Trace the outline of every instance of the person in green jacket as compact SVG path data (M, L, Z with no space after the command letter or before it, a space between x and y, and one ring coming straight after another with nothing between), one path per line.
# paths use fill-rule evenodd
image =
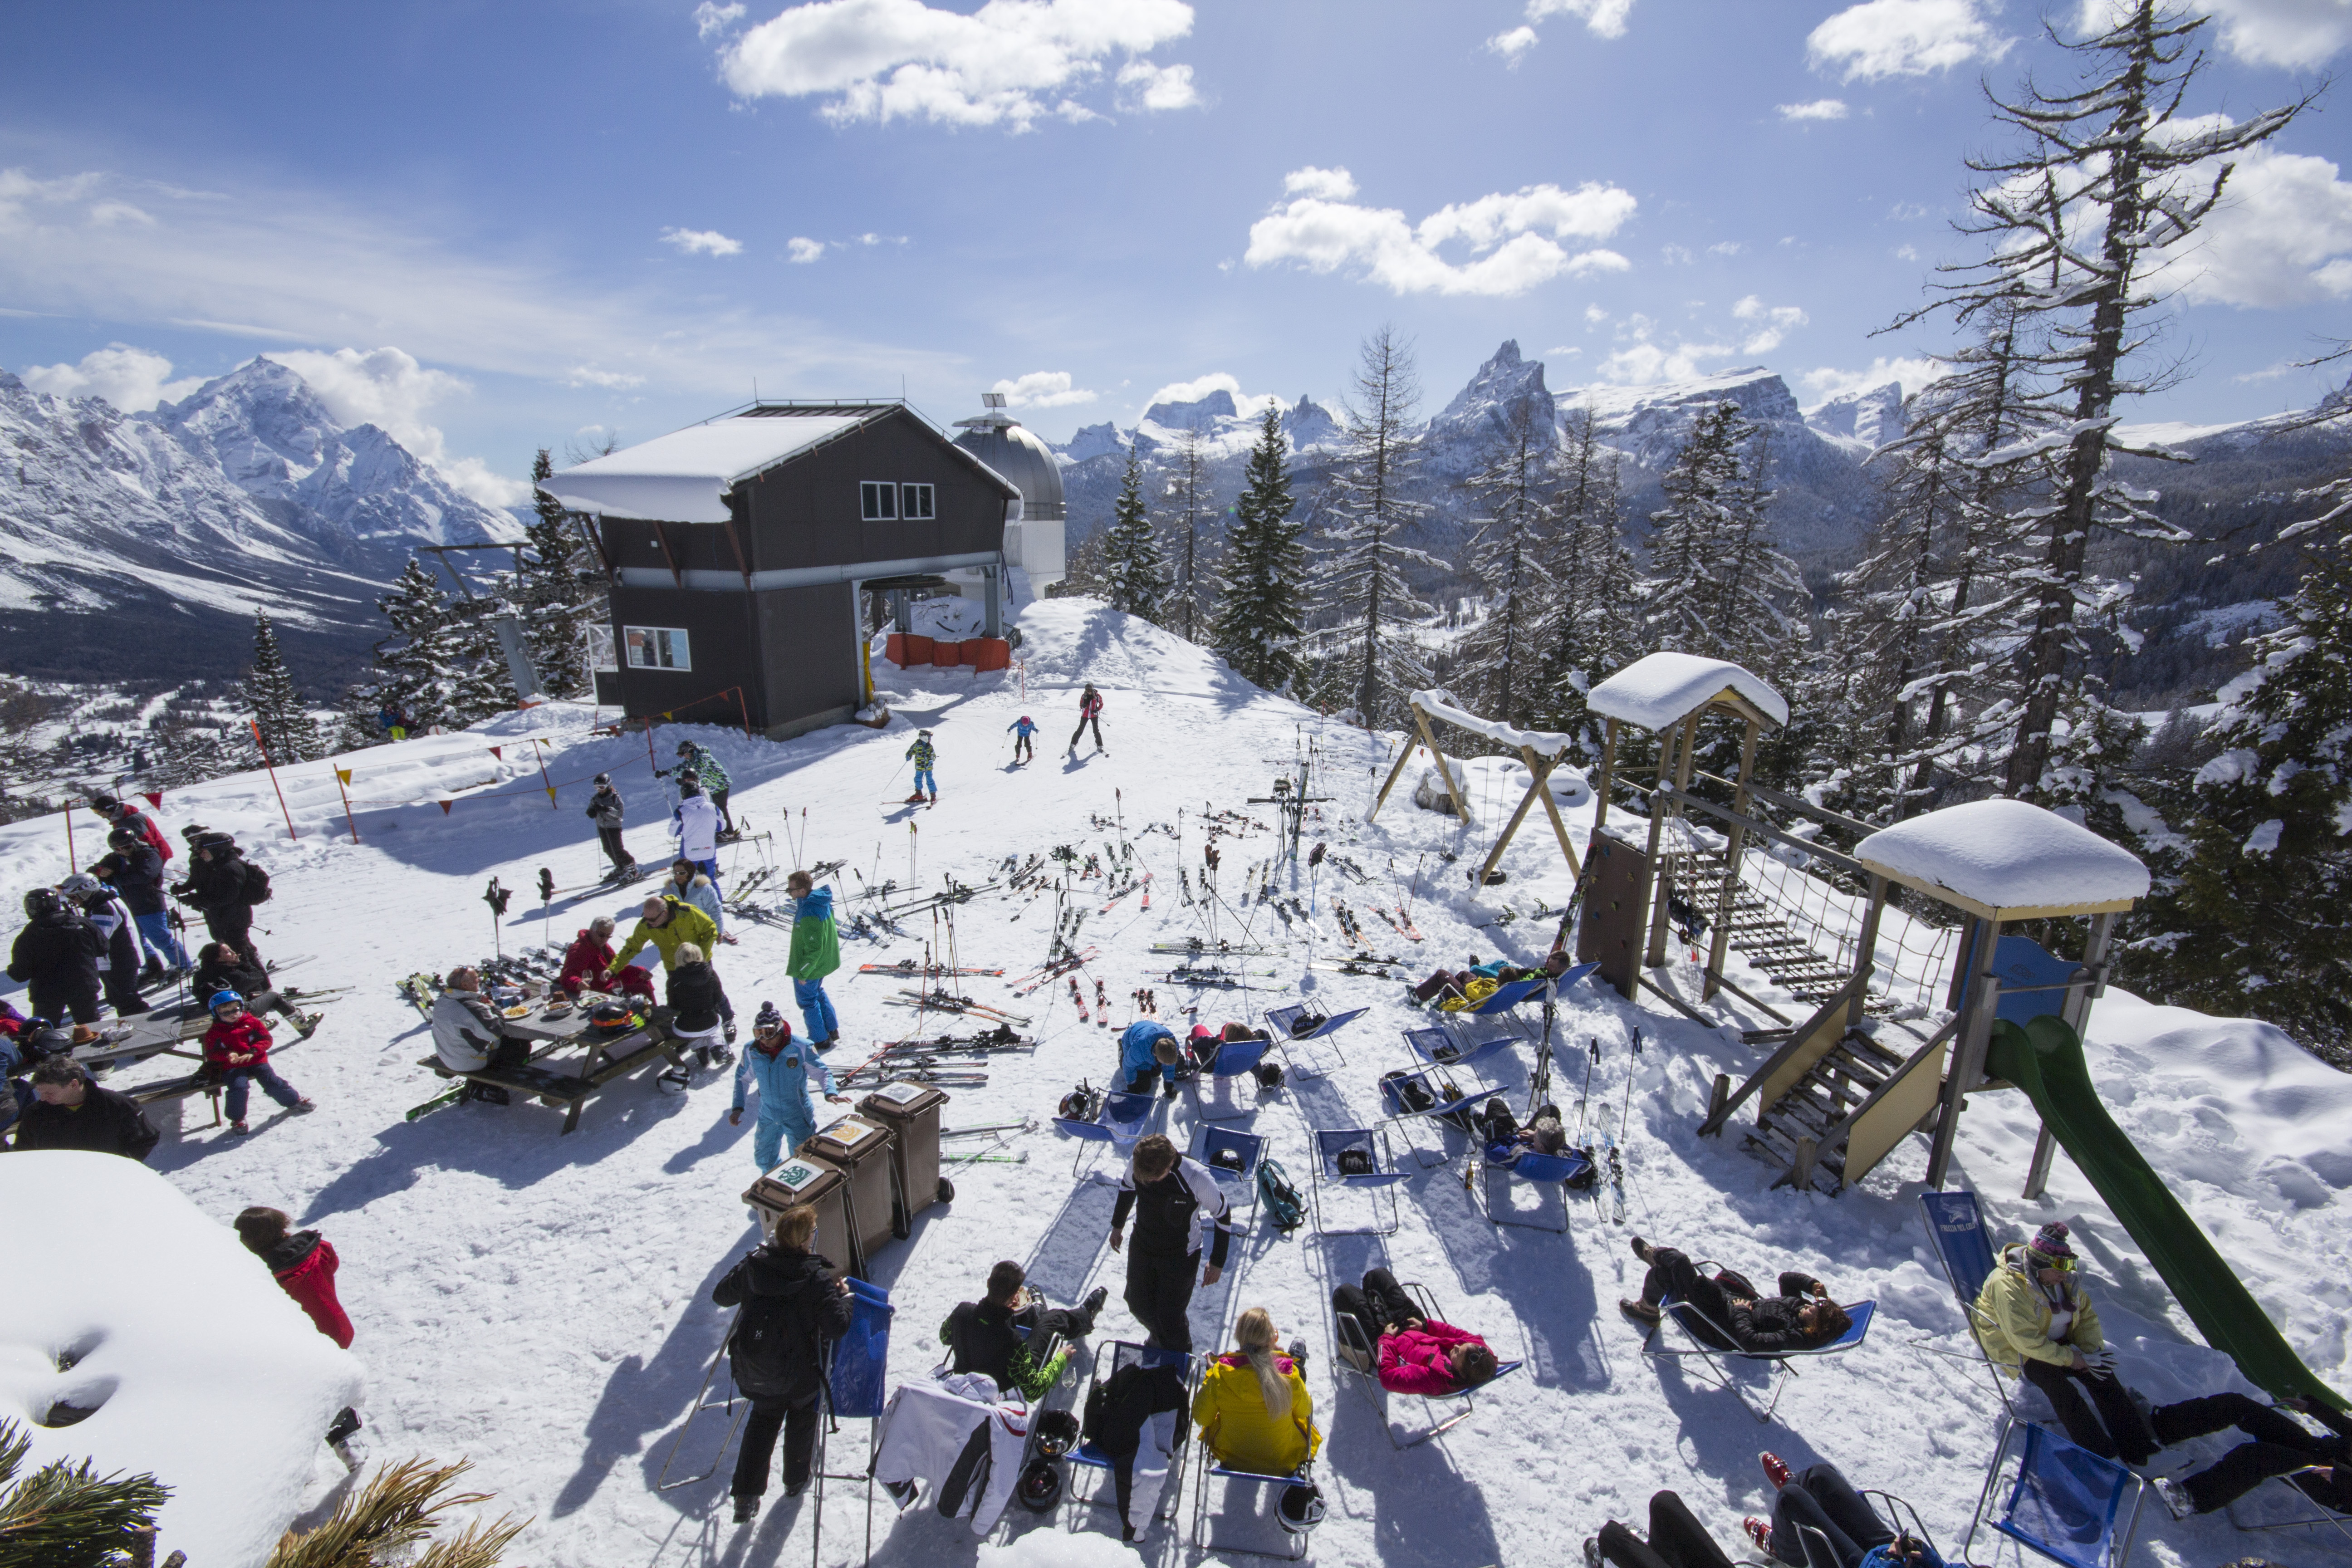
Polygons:
M2054 1221L2042 1226L2031 1242L2006 1246L1969 1313L1972 1329L1990 1360L2046 1394L2073 1442L2103 1457L2130 1465L2144 1464L2160 1447L2146 1418L2114 1373L2115 1355L2105 1346L2098 1318L2079 1278L2066 1225Z
M609 964L607 974L617 977L635 954L650 943L660 952L666 970L676 967L677 949L683 944L692 944L707 954L716 950L719 928L699 910L676 897L648 897L642 905L640 921Z
M787 889L797 903L786 972L793 982L796 1001L803 1011L808 1045L819 1051L829 1049L837 1037L839 1027L834 1006L824 986L824 977L838 969L841 962L837 924L834 916L832 889L815 888L810 872L796 869L787 879Z

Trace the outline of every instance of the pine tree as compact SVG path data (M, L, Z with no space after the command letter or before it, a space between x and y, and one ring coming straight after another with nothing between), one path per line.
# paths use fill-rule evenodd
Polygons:
M1771 464L1769 431L1755 426L1735 471L1737 479L1727 499L1727 527L1719 559L1714 563L1712 602L1707 615L1728 658L1771 681L1793 683L1804 662L1807 633L1804 611L1809 596L1800 567L1772 544L1769 508L1775 492L1769 488Z
M1965 327L1993 312L2016 312L2030 374L2066 417L2053 492L2039 515L2030 576L2032 608L2018 654L2021 700L2001 783L2011 795L2042 793L2063 710L2080 704L2091 629L2112 616L2117 595L2089 574L2090 545L2102 531L2176 542L2188 536L2158 518L2113 468L2114 455L2135 450L2116 433L2118 405L2162 384L2169 370L2147 351L2172 293L2157 281L2220 202L2232 166L2227 160L2277 135L2311 100L2232 123L2226 117L2177 115L2204 61L2192 41L2207 19L2151 0L2132 0L2100 34L2060 44L2083 60L2082 84L2073 91L2049 93L2029 82L2017 102L1992 96L1993 117L2021 138L2014 154L1968 162L1981 179L1964 230L1989 241L1984 260L1946 268L1939 300L1898 320L1899 326L1946 309Z
M1547 727L1576 736L1588 759L1600 755L1601 740L1584 702L1591 685L1648 651L1643 632L1633 557L1624 540L1619 459L1602 447L1591 411L1578 408L1564 421L1559 505L1561 515L1549 569L1557 590L1538 633L1544 700L1538 710Z
M1260 435L1248 460L1243 491L1236 504L1218 606L1208 626L1210 646L1246 679L1268 690L1288 689L1302 670L1297 647L1305 625L1304 562L1300 525L1293 521L1286 441L1278 413L1270 406L1262 416Z
M1454 689L1482 715L1523 728L1533 726L1541 689L1538 649L1541 626L1556 590L1549 562L1556 515L1549 447L1539 439L1525 403L1512 407L1507 426L1482 465L1465 480L1485 513L1470 545L1468 569L1486 590L1486 615L1461 641L1458 657L1464 671Z
M1731 625L1722 616L1726 594L1724 581L1742 523L1744 473L1740 452L1753 434L1736 404L1727 401L1699 411L1688 437L1660 480L1666 505L1650 516L1649 571L1643 595L1648 638L1656 647L1736 660Z
M1142 494L1140 461L1130 447L1113 520L1104 540L1106 597L1111 607L1155 622L1162 618L1168 579L1166 561L1148 513Z
M1175 543L1172 574L1166 604L1166 625L1189 641L1202 642L1209 619L1205 589L1217 542L1213 532L1218 517L1210 488L1207 451L1198 427L1187 426L1174 442L1166 491L1170 533Z
M316 731L283 661L268 615L264 610L256 614L255 658L243 681L243 699L259 731L262 746L270 761L280 765L310 760L315 753Z
M1435 613L1409 588L1402 571L1409 563L1444 571L1444 562L1400 542L1400 535L1430 510L1425 503L1407 499L1407 487L1419 462L1422 436L1413 419L1420 391L1410 347L1385 325L1363 343L1347 413L1346 448L1328 483L1317 584L1326 610L1338 618L1321 638L1329 647L1330 680L1366 727L1392 727L1403 718L1405 693L1430 683L1431 676L1406 623Z
M0 1420L0 1563L31 1568L109 1568L130 1563L136 1533L150 1528L173 1490L149 1473L98 1475L89 1459L74 1465L60 1459L20 1476L32 1443L15 1420Z
M601 572L581 532L581 520L542 491L534 491L536 521L527 527L528 548L521 557L514 597L531 660L546 695L566 698L582 694L589 686L585 655L585 627L606 609ZM530 475L535 482L549 478L553 470L549 449L540 448Z
M374 686L379 701L395 701L408 716L412 734L435 728L459 729L513 706L516 696L491 624L500 601L478 597L452 602L420 562L413 558L378 606L392 623L394 635L376 645Z

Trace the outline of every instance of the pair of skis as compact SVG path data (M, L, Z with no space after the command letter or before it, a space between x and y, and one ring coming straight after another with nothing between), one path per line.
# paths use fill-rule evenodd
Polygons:
M930 979L950 976L988 976L1002 977L1005 972L1001 968L959 967L926 964L910 958L888 964L863 963L856 972L861 974L883 974L907 978Z

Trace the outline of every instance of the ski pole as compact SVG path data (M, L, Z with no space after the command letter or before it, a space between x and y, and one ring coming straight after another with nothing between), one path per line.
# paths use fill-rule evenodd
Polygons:
M1591 1037L1588 1058L1588 1066L1583 1086L1580 1094L1580 1115L1578 1133L1580 1141L1584 1128L1591 1080L1593 1066L1601 1054L1601 1045L1597 1037Z

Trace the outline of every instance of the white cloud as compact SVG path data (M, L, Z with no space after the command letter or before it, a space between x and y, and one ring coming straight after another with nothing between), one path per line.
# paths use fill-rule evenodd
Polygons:
M1949 367L1939 361L1920 357L1880 357L1874 359L1867 368L1857 370L1822 367L1801 373L1796 378L1818 404L1843 395L1871 390L1893 381L1899 384L1908 397L1948 373Z
M423 366L410 353L388 346L363 353L347 347L330 353L313 350L272 351L268 357L299 374L340 425L372 424L387 432L416 457L437 469L453 486L487 505L503 508L530 499L530 486L493 472L480 458L455 457L446 451L444 432L425 418L425 411L437 401L471 392L471 385L457 376Z
M1526 14L1528 22L1538 22L1553 16L1566 16L1581 19L1591 33L1604 38L1615 38L1623 36L1633 0L1528 0Z
M824 242L803 237L793 237L788 240L789 261L795 264L810 264L819 259L827 247Z
M1597 324L1610 319L1610 312L1596 304L1589 304L1584 310L1584 318L1588 324Z
M2221 24L2221 43L2231 55L2251 63L2292 68L2316 66L2352 44L2352 0L2205 0L2196 9L2208 13ZM2077 25L2086 32L2105 30L2116 14L2115 0L2082 0Z
M1745 247L1742 242L1735 241L1721 241L1707 247L1708 254L1729 258L1740 254Z
M1116 81L1125 91L1121 99L1124 106L1151 111L1162 111L1200 106L1202 100L1193 84L1192 66L1182 64L1160 67L1147 59L1131 59L1120 68Z
M1548 358L1554 357L1563 358L1581 356L1583 351L1580 347L1565 345L1550 347L1544 352Z
M1971 62L2000 59L2014 41L1999 36L1979 12L1977 0L1866 0L1826 19L1807 38L1809 60L1818 68L1842 68L1845 81L1924 75Z
M1511 68L1516 68L1528 50L1533 47L1539 40L1539 37L1533 27L1523 25L1486 39L1485 47L1490 51L1501 56Z
M1345 167L1324 169L1309 165L1290 173L1285 178L1285 193L1293 196L1304 196L1345 202L1358 192L1357 183Z
M583 364L572 368L563 379L564 384L576 387L592 386L613 390L624 390L643 384L645 377L626 373L612 372Z
M706 39L714 34L729 30L745 13L746 7L742 3L714 4L712 0L701 0L693 13L698 37Z
M159 353L118 342L85 354L79 363L26 367L19 372L20 378L35 391L64 397L100 397L126 413L141 411L184 397L203 384L203 377L190 377L175 382L169 381L173 363Z
M1893 253L1895 258L1910 262L1916 262L1920 258L1920 252L1913 246L1907 243L1895 248Z
M1679 244L1670 243L1661 247L1661 258L1667 266L1688 265L1696 259L1696 254L1687 247Z
M1005 395L1009 406L1047 408L1090 403L1101 395L1095 391L1074 387L1071 373L1041 371L995 382L992 389Z
M1557 239L1606 237L1631 217L1637 205L1633 195L1619 188L1591 182L1570 191L1546 184L1448 205L1412 226L1399 210L1370 208L1317 195L1300 195L1253 226L1244 261L1255 268L1290 260L1321 274L1347 267L1400 294L1423 292L1494 296L1517 295L1562 274L1625 270L1631 264L1612 250L1594 248L1570 254ZM1303 169L1286 179L1291 191L1354 189L1344 170ZM1456 265L1439 255L1440 246L1465 244L1478 258Z
M1160 387L1144 400L1145 406L1164 403L1193 403L1215 391L1223 390L1233 395L1239 405L1245 396L1236 377L1227 373L1211 373L1191 380L1170 384Z
M1801 309L1794 306L1768 307L1754 294L1738 300L1731 312L1736 320L1755 323L1741 345L1741 353L1748 354L1765 354L1776 350L1785 339L1787 332L1808 322L1809 318Z
M2352 184L2339 179L2337 164L2323 157L2283 153L2263 144L2232 156L2236 165L2222 200L2184 252L2174 258L2171 273L2191 301L2256 307L2289 306L2352 296Z
M1915 221L1926 218L1930 215L1930 208L1924 204L1898 202L1890 208L1888 216L1898 221Z
M705 254L717 257L735 255L743 250L742 243L716 231L700 231L666 227L659 237L687 255Z
M837 123L918 118L949 125L1028 128L1043 114L1076 120L1096 117L1066 91L1092 81L1113 54L1129 57L1121 75L1141 64L1154 72L1136 101L1146 110L1188 107L1199 101L1186 68L1160 68L1135 57L1189 34L1194 15L1184 0L991 0L969 15L927 5L920 0L814 0L788 8L741 35L720 56L721 75L738 96L819 97L822 115Z
M1668 348L1643 339L1612 353L1596 367L1600 379L1619 384L1640 385L1693 379L1708 374L1705 362L1730 357L1735 351L1724 344L1679 342Z
M1841 99L1826 98L1805 102L1777 105L1777 112L1786 121L1822 121L1844 120L1848 115L1848 107Z

